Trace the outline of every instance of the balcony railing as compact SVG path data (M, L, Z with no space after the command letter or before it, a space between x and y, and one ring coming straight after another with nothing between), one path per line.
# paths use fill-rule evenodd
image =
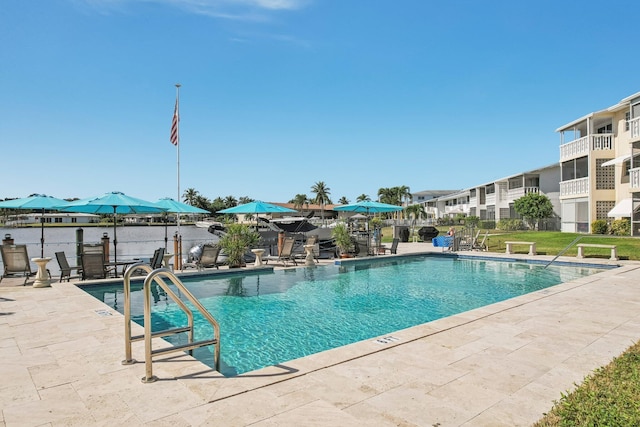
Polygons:
M485 204L488 205L495 205L496 203L496 193L486 194Z
M560 182L560 197L570 197L585 196L589 194L589 179L590 178L586 177L568 181Z
M640 117L638 117L628 121L631 139L635 139L640 138Z
M521 188L510 189L508 192L508 197L509 201L517 200L517 199L526 195L530 193L539 193L539 187L519 187Z
M634 168L629 170L630 176L630 180L629 184L631 192L632 191L640 191L640 168Z
M608 150L612 150L614 147L614 134L593 134L575 140L560 146L560 155L561 161L586 155L591 151Z

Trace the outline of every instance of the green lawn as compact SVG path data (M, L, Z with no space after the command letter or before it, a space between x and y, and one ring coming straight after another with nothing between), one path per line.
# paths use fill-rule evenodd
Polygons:
M489 252L499 252L504 253L506 248L505 241L527 241L536 242L537 253L541 255L557 255L567 247L575 238L580 237L579 243L588 243L616 245L619 258L625 260L640 260L640 238L615 236L539 231L504 232L497 230L489 230L488 247ZM586 248L585 252L586 258L601 258L608 259L611 253L610 249L592 248ZM392 239L392 227L386 227L382 229L384 243L390 243ZM562 255L572 257L577 256L577 248L574 244ZM528 253L528 247L522 246L514 246L514 252L524 254ZM449 227L438 227L441 236L446 233ZM481 230L481 235L485 232Z

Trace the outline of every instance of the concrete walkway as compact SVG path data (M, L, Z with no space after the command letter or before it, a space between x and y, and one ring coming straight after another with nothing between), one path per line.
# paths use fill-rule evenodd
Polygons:
M640 263L621 262L621 267L479 309L393 333L385 339L368 340L232 378L223 377L188 356L172 356L154 363L154 373L161 381L143 385L144 362L124 367L123 317L70 283L55 283L49 288L22 287L22 278L3 280L0 290L0 426L84 426L88 425L215 426L528 426L538 420L563 393L595 369L608 363L637 340L640 334ZM429 243L406 243L399 246L399 253L433 251ZM134 358L144 360L143 342L134 343ZM134 324L134 335L143 331Z

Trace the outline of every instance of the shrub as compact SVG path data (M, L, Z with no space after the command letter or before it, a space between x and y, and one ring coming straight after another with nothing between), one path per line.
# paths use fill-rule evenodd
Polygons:
M465 225L472 226L470 227L475 227L479 224L480 220L480 218L476 216L468 216L465 221Z
M478 223L478 227L484 229L495 229L496 227L496 222L491 220L484 220L486 221L481 221Z
M613 221L611 225L611 230L612 234L619 236L625 236L630 235L631 227L629 219L619 219Z
M608 230L608 224L606 220L599 219L601 220L596 220L592 222L591 226L591 230L592 234L607 234Z
M526 228L524 222L520 219L502 219L497 222L496 229L503 231L512 231L525 230Z

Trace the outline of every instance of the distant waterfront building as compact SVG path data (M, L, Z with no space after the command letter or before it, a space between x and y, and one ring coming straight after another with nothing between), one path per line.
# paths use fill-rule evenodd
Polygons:
M547 166L519 173L437 197L432 198L422 202L429 217L436 219L447 218L454 218L458 216L476 216L485 221L498 221L502 219L516 219L520 216L514 211L514 201L529 193L545 194L549 199L554 207L556 219L560 210L559 192L560 184L560 164L553 164ZM552 220L547 223L546 229L559 229L559 225Z
M33 224L40 224L42 217L45 224L60 224L79 223L83 224L92 223L96 223L100 221L100 215L81 213L23 213L25 214L9 215L5 224L6 227L18 227Z

